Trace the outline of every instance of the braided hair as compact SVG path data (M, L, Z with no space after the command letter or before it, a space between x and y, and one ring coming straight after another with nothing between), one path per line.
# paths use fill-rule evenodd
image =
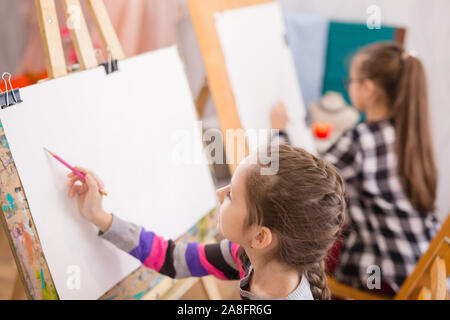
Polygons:
M289 266L298 270L300 275L305 276L309 283L314 299L330 299L331 294L327 286L327 279L325 271L325 261L328 252L338 238L345 220L344 183L334 166L300 148L296 148L288 145L277 145L277 155L273 157L273 145L267 145L267 154L278 161L278 170L274 175L261 174L261 168L271 166L271 163L265 164L260 161L252 167L246 181L247 203L249 210L246 226L256 224L268 227L278 238L278 246L270 254L269 259L275 259Z

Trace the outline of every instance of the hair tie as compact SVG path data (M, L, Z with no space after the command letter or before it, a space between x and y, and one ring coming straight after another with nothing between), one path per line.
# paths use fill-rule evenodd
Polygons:
M405 60L406 60L410 57L417 57L417 52L413 50L409 51L404 51L402 55L402 59Z

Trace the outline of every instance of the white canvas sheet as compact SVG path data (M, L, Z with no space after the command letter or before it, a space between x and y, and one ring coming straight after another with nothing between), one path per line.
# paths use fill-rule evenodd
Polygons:
M94 299L99 297L140 265L138 261L97 236L96 228L82 218L78 212L76 200L67 198L67 169L44 151L43 147L47 147L72 165L79 165L93 170L104 180L108 194L104 199L104 208L124 219L140 224L166 238L177 238L216 205L214 187L202 149L200 130L194 130L196 115L184 70L176 49L172 47L119 62L120 71L107 76L102 67L22 89L21 94L24 102L0 111L0 116L29 205L56 288L61 299ZM79 266L81 273L81 285L79 290L67 287L69 266ZM186 160L181 163L173 158Z
M285 28L280 6L276 2L263 5L250 6L238 9L217 13L215 17L217 30L224 55L228 74L242 124L245 130L270 129L270 110L279 100L285 103L290 120L287 130L293 144L302 147L311 152L315 152L311 131L305 124L305 109L298 85L295 68L290 50L285 41ZM266 142L247 135L250 150Z

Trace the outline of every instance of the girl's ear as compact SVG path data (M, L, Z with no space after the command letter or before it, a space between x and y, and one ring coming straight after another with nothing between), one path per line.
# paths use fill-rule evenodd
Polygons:
M374 81L370 79L364 79L362 83L362 85L366 94L366 97L370 97L371 98L375 97L376 93L376 85Z
M252 237L251 243L251 247L255 249L262 249L266 248L271 245L274 239L273 240L273 235L270 229L264 226L259 228L259 230L253 238Z

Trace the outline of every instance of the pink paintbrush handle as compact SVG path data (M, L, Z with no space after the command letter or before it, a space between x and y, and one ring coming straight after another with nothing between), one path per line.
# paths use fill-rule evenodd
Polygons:
M75 174L79 177L84 181L85 181L85 176L83 173L76 170L66 162L62 159L56 155L53 155L54 157L55 158L68 168ZM106 193L99 185L98 190L99 192L105 195L106 195Z

